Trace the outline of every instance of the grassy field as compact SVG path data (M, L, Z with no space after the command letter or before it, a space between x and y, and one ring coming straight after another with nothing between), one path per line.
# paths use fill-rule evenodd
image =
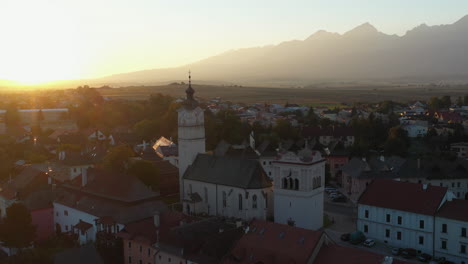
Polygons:
M400 102L407 102L417 100L425 100L433 96L451 95L454 101L456 97L468 94L468 86L448 86L444 87L420 86L395 86L341 87L281 88L272 88L258 87L193 85L196 92L196 96L205 99L209 99L217 97L221 97L223 101L227 101L247 103L278 103L283 104L287 102L310 105L316 105L333 106L343 103L366 102L376 102L386 100L392 100ZM148 98L150 94L158 93L167 94L176 97L184 96L186 85L166 85L164 86L152 86L99 89L103 96L115 99L143 100Z

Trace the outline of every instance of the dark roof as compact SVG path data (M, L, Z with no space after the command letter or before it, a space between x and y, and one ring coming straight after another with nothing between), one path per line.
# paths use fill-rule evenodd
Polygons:
M217 157L205 154L198 154L192 165L190 165L184 174L184 179L205 182L222 185L237 187L247 189L259 189L273 186L267 175L258 161L241 158L229 157Z
M426 215L435 215L442 202L444 197L447 192L447 188L443 187L396 181L387 179L376 179L370 184L361 196L359 200L359 204L392 209ZM427 189L423 189L425 185Z
M379 158L375 157L365 160L358 158L354 157L346 164L342 167L342 171L346 174L354 178L397 178L399 177L398 173L405 162L405 159L397 156L386 157L383 161Z
M362 249L332 244L323 245L315 259L314 264L341 264L345 263L350 264L372 264L383 263L384 255L379 254ZM394 258L392 264L401 264L410 263L405 261Z
M71 249L66 250L56 254L54 258L54 264L90 264L88 263L97 264L104 264L102 257L99 254L96 249L93 245L88 245L83 247Z
M68 188L80 190L82 192L89 193L94 195L116 200L127 202L133 202L143 200L151 199L159 196L159 194L150 190L143 182L134 176L127 174L115 172L109 172L101 169L89 168L87 171L87 184L83 187L81 186L82 180L82 176L77 176L71 183L63 185Z
M468 222L468 200L454 199L452 201L448 201L444 203L444 204L439 211L436 216L465 222Z
M109 217L121 224L125 224L147 218L153 216L156 211L163 212L167 210L167 206L161 201L152 200L148 201L142 201L135 203L126 203L119 201L97 197L96 196L74 190L68 190L63 188L59 188L55 201L56 202L101 218Z
M81 218L77 224L72 227L75 228L82 232L83 233L84 233L88 230L94 226L90 223L83 221L82 222Z
M62 164L68 166L72 166L89 165L93 164L91 157L82 153L74 151L65 151L65 155L64 159L59 161Z
M401 178L416 178L439 179L459 179L468 178L468 161L460 159L453 161L443 160L433 158L435 159L420 159L419 161L416 159L411 159L406 162L400 169L398 176Z
M25 205L30 211L53 207L53 202L57 193L57 191L48 186L33 192L26 196L23 201Z
M304 263L308 263L324 232L319 231L309 230L291 226L260 220L253 220L249 227L249 231L239 240L231 251L230 256L226 259L225 264L234 263L293 263L297 264Z

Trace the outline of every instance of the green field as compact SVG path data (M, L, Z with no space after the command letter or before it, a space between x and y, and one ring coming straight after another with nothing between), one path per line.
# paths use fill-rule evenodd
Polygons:
M300 104L332 106L342 103L367 102L377 102L385 100L392 100L400 102L407 102L417 100L425 100L433 96L449 95L453 97L453 101L456 97L468 94L468 86L448 86L444 87L426 86L391 86L345 87L322 87L300 88L276 88L256 87L192 85L196 91L196 96L205 99L209 99L219 97L224 101L240 102L245 103L276 103L283 104L287 102ZM99 89L102 95L114 99L119 99L140 100L147 99L150 94L159 93L170 95L176 97L184 96L186 85L167 85L163 86L151 86Z

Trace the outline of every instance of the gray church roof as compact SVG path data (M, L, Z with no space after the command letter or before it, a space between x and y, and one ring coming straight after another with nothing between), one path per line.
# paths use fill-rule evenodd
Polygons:
M267 177L265 172L260 164L257 160L251 160L243 158L226 156L220 157L204 154L198 154L195 160L191 166L189 166L184 174L183 178L187 180L192 180L216 184L247 189L257 189L266 188L272 186L271 180Z

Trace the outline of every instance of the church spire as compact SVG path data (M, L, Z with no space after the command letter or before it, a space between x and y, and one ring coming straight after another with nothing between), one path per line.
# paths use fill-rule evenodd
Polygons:
M186 95L185 106L188 108L195 108L198 104L198 102L194 99L194 95L195 91L192 87L191 84L191 73L189 70L189 85L187 89L186 90Z

